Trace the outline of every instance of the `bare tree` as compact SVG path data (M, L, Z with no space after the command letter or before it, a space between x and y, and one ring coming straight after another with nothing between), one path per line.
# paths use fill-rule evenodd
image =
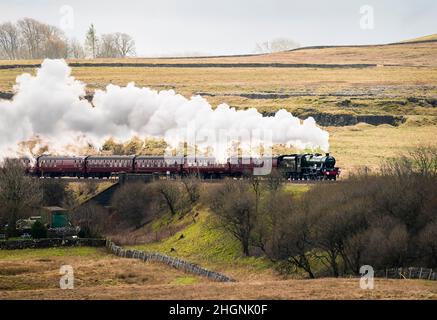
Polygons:
M91 55L94 60L97 56L98 52L99 41L98 37L94 24L91 24L87 32L86 37L85 44L86 48Z
M85 57L85 51L94 59L98 56L108 58L122 58L135 55L135 41L130 35L120 32L102 35L100 39L93 24L92 23L86 33L85 46L85 50L75 38L69 41L61 29L51 25L43 23L31 18L23 18L15 24L8 22L0 24L0 57L11 59L26 58L31 59L54 58L74 58L79 59Z
M31 59L36 59L41 57L41 53L42 49L41 46L44 37L43 32L44 27L42 23L30 18L24 18L17 22L23 42L24 49L27 53L27 57Z
M7 58L13 60L18 59L20 43L19 38L19 31L15 24L8 22L0 25L0 48L4 53Z
M294 49L300 47L299 43L293 40L286 38L279 38L268 41L261 43L257 43L255 48L255 52L258 53L271 53L285 51Z
M249 254L249 247L251 243L251 238L255 225L256 220L255 207L255 202L254 193L249 190L249 187L245 181L238 181L228 180L211 195L210 204L211 208L218 216L221 222L222 227L230 232L235 238L239 240L242 245L244 254L248 256Z
M191 204L192 205L196 204L200 197L200 180L196 175L192 175L187 177L182 178L182 184L183 184Z
M65 58L67 55L67 42L64 33L57 27L45 24L30 18L24 18L17 22L20 34L23 41L23 51L26 52L25 56L31 59L50 58Z
M90 203L83 206L77 208L74 212L72 216L74 225L79 226L81 230L79 235L83 237L98 237L102 236L106 229L106 224L108 213L104 208L94 203Z
M116 41L115 36L114 34L103 34L100 38L100 42L98 55L99 57L108 58L117 58L118 56L118 50Z
M272 256L286 261L290 264L305 271L310 278L315 278L315 273L312 266L311 261L313 257L313 252L314 246L311 239L311 230L314 223L313 218L303 212L298 212L296 215L290 216L283 221L279 228L277 236L278 240L278 244L272 248Z
M115 32L114 37L115 46L117 50L118 56L123 58L128 56L129 55L135 55L135 42L133 38L129 35L125 33L116 33Z
M68 198L73 197L68 189L67 183L59 179L44 179L40 184L42 192L43 197L42 198L42 204L45 206L61 206L65 203L69 202Z
M44 45L43 52L43 58L67 58L68 52L68 43L66 38L63 32L59 28L52 26L48 25L44 25L43 30L44 37L43 44Z
M418 173L424 176L435 175L437 174L437 147L431 146L420 146L411 151L409 154L413 161L413 165L417 168Z
M74 39L71 39L68 45L68 56L71 58L77 59L81 59L85 58L85 51L82 45L78 40L73 38Z
M8 228L13 235L16 229L16 221L21 218L29 215L40 206L42 198L42 194L38 180L25 175L24 167L20 161L7 159L0 171L0 215L8 224Z
M437 266L437 222L430 222L421 232L418 238L419 250L422 261L427 265L424 266L433 267Z
M127 34L123 33L112 33L110 34L103 34L101 37L101 41L98 56L106 58L124 58L129 55L135 55L135 42L132 37Z
M111 200L111 205L116 211L122 221L137 228L140 227L145 220L150 220L154 213L152 208L154 196L152 189L147 187L144 183L138 182L133 183L127 183L121 186L119 190L116 191Z
M182 214L186 213L189 208L187 205L187 199L184 195L184 192L180 183L175 181L167 180L161 180L154 183L153 186L154 189L160 197L164 206L168 208L168 209L172 215L176 215L178 213L182 213Z

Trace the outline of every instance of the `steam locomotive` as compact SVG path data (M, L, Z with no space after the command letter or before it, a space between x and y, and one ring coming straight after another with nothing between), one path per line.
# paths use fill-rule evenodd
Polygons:
M313 154L292 154L269 158L236 157L227 159L226 163L220 163L213 157L200 157L178 156L174 157L154 156L114 156L56 156L44 155L37 157L32 165L30 159L24 159L27 173L39 177L107 178L122 173L166 175L181 176L195 174L204 178L240 177L255 174L257 170L270 166L282 174L285 178L295 180L336 180L340 173L340 169L335 166L336 162L335 158L329 155Z

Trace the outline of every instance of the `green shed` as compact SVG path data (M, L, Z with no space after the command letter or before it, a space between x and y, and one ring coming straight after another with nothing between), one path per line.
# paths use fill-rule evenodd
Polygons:
M43 206L41 215L42 217L42 222L52 228L61 228L70 226L68 212L67 210L60 207L54 206L50 206L52 207L44 207Z

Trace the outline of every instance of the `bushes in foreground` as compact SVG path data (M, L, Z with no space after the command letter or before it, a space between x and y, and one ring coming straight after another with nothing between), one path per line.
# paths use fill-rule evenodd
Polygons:
M167 213L173 216L179 215L183 215L190 211L200 198L200 181L194 177L190 177L180 180L158 180L147 184L140 182L129 182L121 186L112 197L111 204L115 212L118 221L125 227L131 227L138 228L150 221L155 217L160 216Z
M360 266L367 264L379 269L394 267L420 266L433 268L437 266L437 176L436 167L437 160L427 148L414 151L411 157L404 157L388 162L378 174L373 174L363 171L342 182L316 185L300 197L293 197L276 188L272 190L264 180L255 188L254 180L238 181L229 181L211 193L210 205L222 223L241 243L245 254L253 254L260 248L268 258L281 263L283 269L292 270L299 269L305 271L311 278L323 273L335 276L347 274L358 274Z

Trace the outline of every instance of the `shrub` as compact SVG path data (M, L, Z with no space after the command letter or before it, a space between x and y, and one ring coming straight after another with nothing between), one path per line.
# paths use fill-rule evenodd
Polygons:
M47 229L38 219L32 226L31 230L31 234L32 238L36 239L47 238Z

